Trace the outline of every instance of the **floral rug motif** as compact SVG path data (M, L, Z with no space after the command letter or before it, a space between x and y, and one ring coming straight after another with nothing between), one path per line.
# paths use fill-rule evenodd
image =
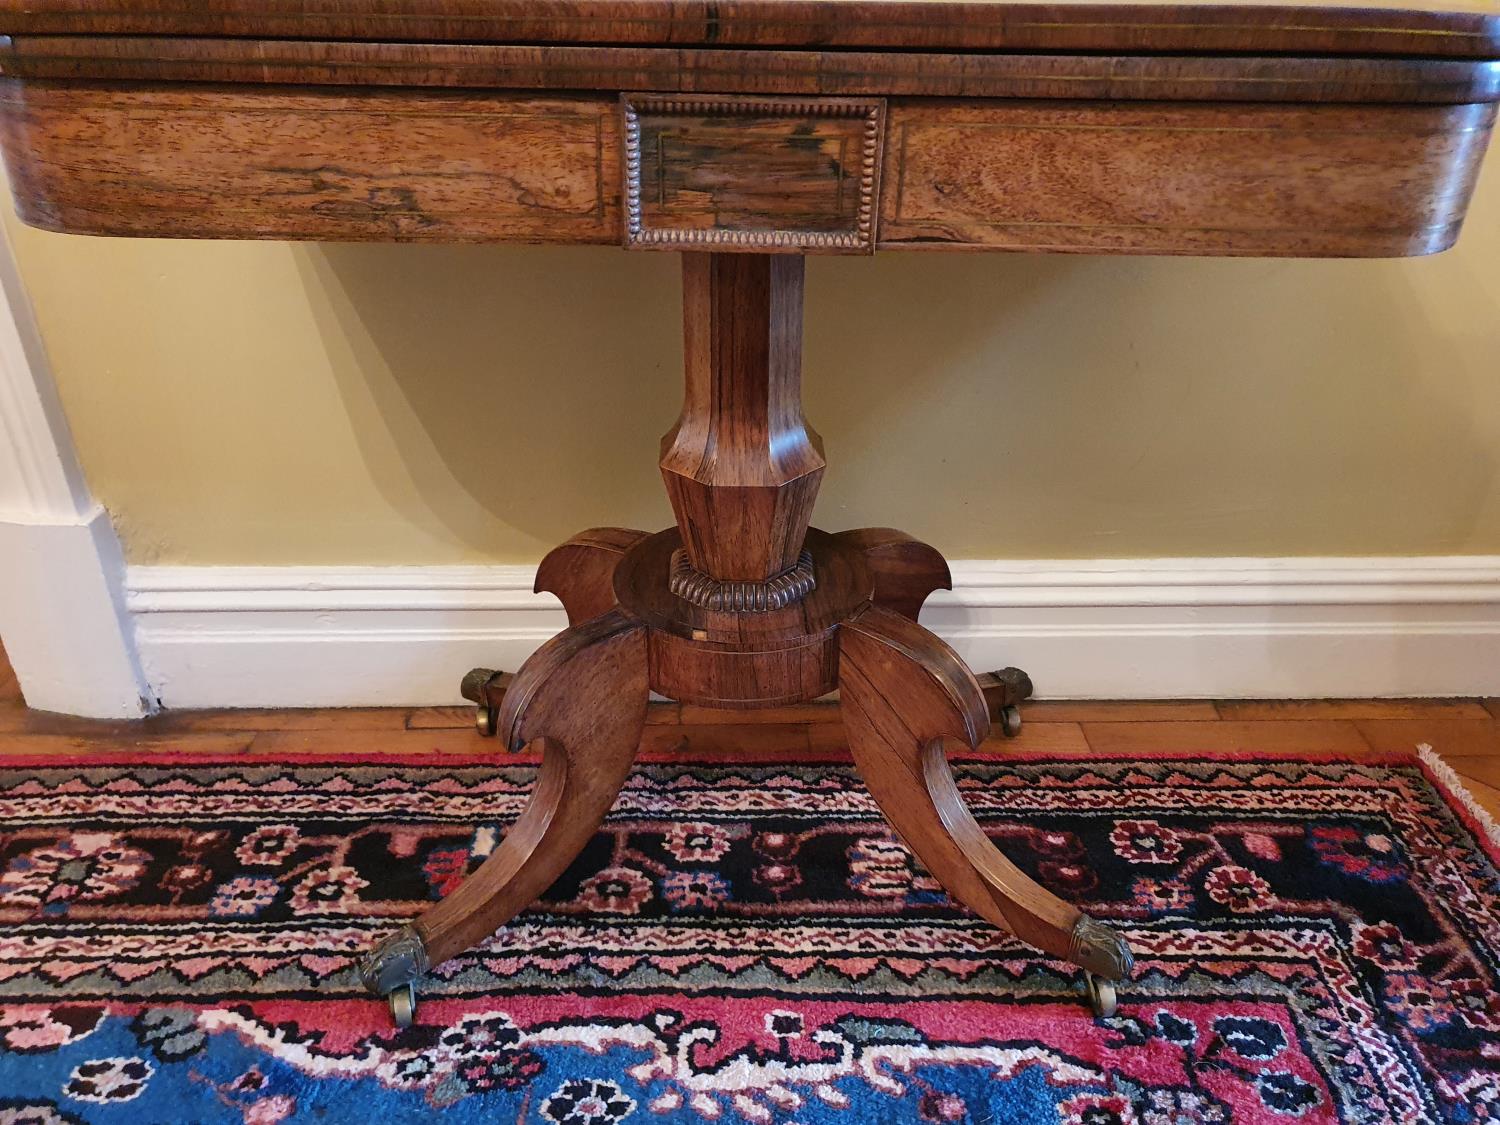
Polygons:
M894 838L842 759L808 763L653 760L639 766L603 830L542 901L484 946L435 970L421 990L417 1026L396 1032L383 1003L362 993L353 966L364 949L450 889L492 850L529 792L534 761L438 753L415 759L12 758L0 775L0 1125L419 1121L592 1125L968 1123L972 1125L1226 1125L1231 1122L1466 1123L1500 1120L1500 850L1490 825L1431 754L1373 760L1184 757L1074 761L981 754L956 764L962 790L993 839L1035 879L1123 929L1139 958L1114 1018L1096 1020L1081 1003L1079 974L958 911Z

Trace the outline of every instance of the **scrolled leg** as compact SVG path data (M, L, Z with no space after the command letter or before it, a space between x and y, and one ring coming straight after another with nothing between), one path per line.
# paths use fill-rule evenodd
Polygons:
M995 848L962 799L947 760L945 741L976 747L989 731L988 707L979 683L949 646L908 619L888 609L870 607L845 624L841 630L840 687L846 728L855 763L880 807L914 853L956 900L1035 947L1079 965L1090 974L1096 1010L1106 1009L1098 982L1125 979L1134 967L1129 948L1113 929L1051 894L1019 870Z
M613 608L616 603L613 587L613 575L620 558L632 547L647 537L647 533L626 528L605 527L589 529L576 535L547 554L538 568L534 591L553 593L562 601L571 625L578 625Z
M639 746L648 697L645 631L640 623L617 609L567 630L539 649L524 665L505 694L496 729L508 749L539 747L542 761L530 800L493 854L455 890L409 926L382 941L365 958L359 971L369 990L388 997L398 1023L412 1015L415 983L428 969L484 940L542 894L593 837L626 779Z
M839 543L861 551L874 581L873 604L895 611L915 622L926 598L936 589L952 589L951 575L946 560L936 549L900 531L889 528L862 528L837 534L834 538Z

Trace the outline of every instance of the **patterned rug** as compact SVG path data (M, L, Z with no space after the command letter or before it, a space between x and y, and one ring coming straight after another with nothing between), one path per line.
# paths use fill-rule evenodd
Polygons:
M892 837L844 763L650 761L638 769L605 829L541 903L483 948L441 967L425 985L415 1028L395 1032L383 1003L362 994L352 967L361 950L446 891L490 851L527 794L531 765L441 754L410 760L15 759L0 775L0 1123L325 1122L451 1121L591 1125L703 1122L1181 1125L1238 1122L1480 1122L1500 1119L1500 887L1494 829L1431 755L1355 763L1336 759L966 760L958 768L963 790L994 838L1039 881L1123 928L1140 962L1113 1019L1094 1019L1081 1004L1077 973L960 914Z

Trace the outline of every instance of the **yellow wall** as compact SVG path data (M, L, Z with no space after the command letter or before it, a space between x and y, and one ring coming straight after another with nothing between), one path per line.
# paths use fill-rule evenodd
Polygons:
M832 529L869 524L902 526L958 558L1500 553L1500 156L1492 156L1459 249L1427 260L1318 262L907 254L810 262L805 400L831 458L817 522ZM354 564L527 562L576 529L607 522L656 528L670 521L655 469L658 439L677 412L680 352L676 257L614 250L166 242L61 237L20 227L6 213L91 487L113 514L131 561L205 564Z

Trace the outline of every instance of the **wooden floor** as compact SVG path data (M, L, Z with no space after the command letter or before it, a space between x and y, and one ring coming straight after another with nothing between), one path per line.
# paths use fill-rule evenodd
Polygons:
M1024 706L1025 726L1019 739L993 739L990 750L1068 755L1194 751L1290 753L1403 751L1426 742L1459 773L1481 806L1500 818L1500 702L1499 698L1431 701L1331 701L1035 702ZM136 723L92 722L26 709L9 665L0 648L0 754L132 751L155 748L216 753L282 754L292 752L413 753L436 749L493 753L496 745L473 734L472 707L170 712ZM784 755L790 760L840 746L843 733L836 704L813 704L755 712L708 711L691 705L662 704L651 707L644 749L662 751L687 745L696 754L732 753L752 739L758 752Z

